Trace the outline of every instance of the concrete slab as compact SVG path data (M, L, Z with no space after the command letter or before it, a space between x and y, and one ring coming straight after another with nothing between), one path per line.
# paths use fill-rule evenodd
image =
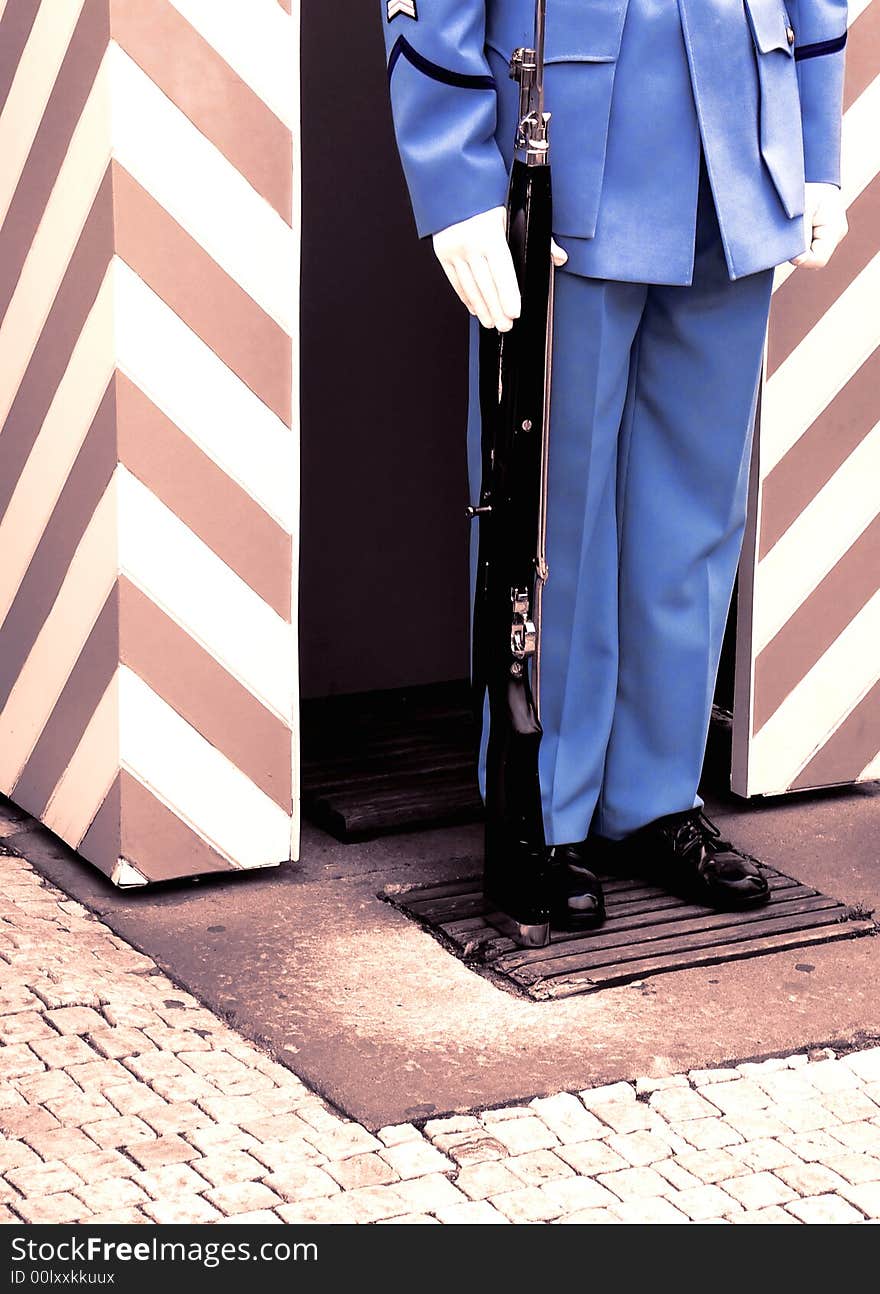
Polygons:
M458 828L346 846L306 827L301 863L251 875L119 893L43 829L26 819L12 822L4 844L25 855L43 874L101 915L110 926L250 1037L256 1038L341 1109L370 1127L512 1101L644 1074L669 1073L822 1044L880 1036L880 941L868 938L657 977L634 985L556 1002L534 1003L512 995L459 963L423 930L375 896L387 882L428 882L473 873L479 866L480 828ZM777 868L850 903L880 909L880 784L747 805L726 798L708 802L713 815L740 844Z

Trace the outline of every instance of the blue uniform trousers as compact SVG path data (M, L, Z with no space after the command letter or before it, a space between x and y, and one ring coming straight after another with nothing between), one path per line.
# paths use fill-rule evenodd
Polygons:
M772 282L772 269L730 280L705 170L701 157L692 284L660 286L557 272L551 410L549 513L542 645L540 778L547 843L582 841L590 829L617 839L664 814L702 804L697 792L722 641L744 530L752 428ZM468 450L472 497L478 494L480 467L476 321L472 321ZM484 722L479 784L484 793L487 726Z

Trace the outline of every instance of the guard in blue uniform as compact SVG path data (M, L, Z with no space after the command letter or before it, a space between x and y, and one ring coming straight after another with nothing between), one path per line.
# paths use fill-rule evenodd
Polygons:
M545 91L551 122L555 238L568 260L556 283L547 554L550 573L543 601L541 786L545 829L575 927L605 915L594 865L606 850L674 891L720 908L764 903L769 891L761 872L706 819L698 789L722 640L743 536L752 432L774 267L787 260L818 266L846 229L838 185L847 0L547 0ZM507 69L512 50L531 43L535 0L382 0L395 128L420 235L442 238L451 227L463 231L446 273L483 322L506 326L491 275L492 254L466 256L470 231L505 202L519 100ZM472 323L469 464L475 498L481 473L476 318Z

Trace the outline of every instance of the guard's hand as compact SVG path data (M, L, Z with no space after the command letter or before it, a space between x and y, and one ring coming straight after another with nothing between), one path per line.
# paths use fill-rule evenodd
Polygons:
M459 298L484 327L508 331L521 311L520 294L512 259L506 237L506 209L500 206L452 225L434 235L432 240L435 253ZM551 242L551 254L555 265L559 268L568 259L567 255L556 243Z
M801 268L820 269L827 264L836 248L848 231L846 209L841 190L835 185L827 183L807 183L805 187L805 212L804 217L808 247L805 252L792 259L791 263Z

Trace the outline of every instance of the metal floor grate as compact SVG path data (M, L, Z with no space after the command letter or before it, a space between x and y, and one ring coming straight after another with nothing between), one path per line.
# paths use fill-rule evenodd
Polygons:
M479 876L401 891L388 886L381 896L431 931L475 969L490 972L532 999L545 1000L586 993L668 972L736 960L873 933L877 927L867 916L764 865L771 889L771 901L762 908L738 913L722 913L686 902L641 881L618 877L603 878L607 910L606 925L588 934L552 933L549 946L539 949L521 949L486 922Z

